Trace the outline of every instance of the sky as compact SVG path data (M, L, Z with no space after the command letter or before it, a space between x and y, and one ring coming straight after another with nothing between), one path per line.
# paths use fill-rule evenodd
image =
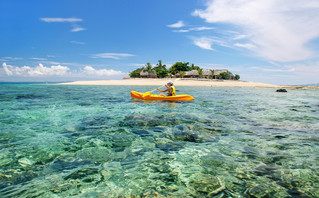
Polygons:
M205 69L227 69L234 74L239 74L242 80L284 85L297 85L319 83L319 0L133 0L27 0L0 0L0 82L21 82L25 81L40 82L55 82L81 80L121 79L137 68L143 67L149 61L154 67L160 59L168 68L176 62L188 62L199 66Z

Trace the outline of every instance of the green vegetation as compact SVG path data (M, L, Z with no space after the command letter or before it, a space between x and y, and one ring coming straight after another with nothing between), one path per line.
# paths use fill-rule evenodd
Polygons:
M140 73L143 69L144 68L139 68L135 70L131 72L130 72L129 76L132 78L140 78Z
M169 74L168 70L166 69L166 65L164 65L166 64L162 65L162 61L160 60L159 60L157 65L153 69L156 73L159 78L163 78L168 76Z
M158 79L159 78L163 78L173 76L178 74L180 76L179 77L183 78L186 74L187 71L197 70L198 72L198 77L202 78L203 77L209 78L226 79L235 79L239 80L240 76L237 74L234 75L230 72L224 72L217 74L215 70L210 70L212 75L208 76L207 75L207 71L204 77L204 70L198 66L193 65L195 64L190 65L189 62L177 62L174 64L168 69L167 70L165 63L164 65L160 59L154 68L150 63L146 63L145 67L139 68L131 72L130 72L129 76L132 78L140 78L140 72L142 71L156 74Z
M232 79L234 75L230 72L223 72L221 73L217 76L219 80L220 79Z

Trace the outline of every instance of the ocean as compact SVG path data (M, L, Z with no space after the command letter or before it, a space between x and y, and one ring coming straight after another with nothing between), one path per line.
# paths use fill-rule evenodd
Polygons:
M181 87L177 87L179 94L191 94L196 100L191 102L157 102L133 100L130 96L130 90L145 92L156 88L148 86L77 86L46 84L0 84L0 197L228 197L319 197L319 89L287 89L288 93L278 93L274 88Z

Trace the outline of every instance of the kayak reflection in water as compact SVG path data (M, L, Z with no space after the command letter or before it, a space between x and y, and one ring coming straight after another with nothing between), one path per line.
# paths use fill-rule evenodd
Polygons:
M167 94L167 96L171 96L175 96L176 95L176 91L172 81L168 81L165 85L165 87L168 89L164 90L159 90L161 89L157 88L158 91L163 92L168 92ZM166 96L166 95L162 94L159 95L164 96Z

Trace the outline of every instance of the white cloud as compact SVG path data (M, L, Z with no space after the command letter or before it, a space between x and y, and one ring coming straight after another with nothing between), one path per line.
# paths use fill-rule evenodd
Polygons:
M89 66L85 66L83 70L83 73L86 74L93 76L117 76L124 75L126 74L121 71L117 71L112 69L94 69L93 67Z
M44 61L48 59L44 58L39 58L33 57L35 58L30 58L31 60L35 60Z
M182 21L178 21L178 22L173 24L167 25L168 27L173 28L180 28L185 26L184 22Z
M73 22L79 22L84 21L80 18L53 18L48 17L44 18L40 18L41 21L48 22L48 23L55 22L61 22L59 23L64 22L70 22L68 23Z
M198 31L209 30L216 29L212 27L207 27L204 26L200 27L190 28L190 30Z
M202 38L198 38L194 39L194 44L199 47L203 49L209 50L213 50L212 46L214 41L213 39L205 37L200 37Z
M7 63L3 63L3 67L5 72L8 76L28 76L32 77L41 76L61 76L66 74L69 69L68 67L59 65L57 66L46 67L41 64L38 64L40 65L36 67L32 67L26 66L20 67L8 65L5 64Z
M40 20L48 23L71 23L72 27L71 32L77 32L86 30L86 29L81 27L77 24L76 23L76 22L80 22L84 21L80 18L40 18Z
M284 62L288 62L304 60L314 57L317 53L307 45L313 40L319 37L319 4L318 0L257 0L242 0L238 1L228 0L211 0L207 2L207 8L203 10L194 10L193 15L201 17L210 23L223 23L234 24L233 29L240 32L240 35L245 35L247 42L256 47L249 47L248 49L252 50L259 56L269 60Z
M237 47L239 47L249 49L254 49L256 46L254 44L246 43L237 43L233 44Z
M85 45L85 42L75 41L71 41L69 42L75 44L80 45Z
M173 32L177 32L181 33L190 32L190 30L188 29L182 29L178 30L173 30Z
M183 33L193 31L198 31L211 30L216 28L211 27L207 27L203 26L201 27L197 27L186 29L173 30L173 32L179 32Z
M2 74L2 77L32 77L32 79L41 78L48 78L57 76L65 78L65 79L70 78L78 78L80 79L91 78L91 79L103 77L118 77L126 75L124 72L111 69L96 69L91 66L85 66L84 68L77 71L76 70L72 70L68 67L59 65L55 66L47 67L40 64L36 67L25 66L21 67L9 65L2 63L3 69L0 69L0 74Z
M72 29L71 28L71 32L77 32L86 30L86 29L81 27L77 27Z
M120 60L118 59L129 57L134 56L136 55L125 53L99 53L101 54L96 54L91 57L94 58L106 58Z
M21 60L24 58L18 57L2 57L0 60L3 61L12 61Z

